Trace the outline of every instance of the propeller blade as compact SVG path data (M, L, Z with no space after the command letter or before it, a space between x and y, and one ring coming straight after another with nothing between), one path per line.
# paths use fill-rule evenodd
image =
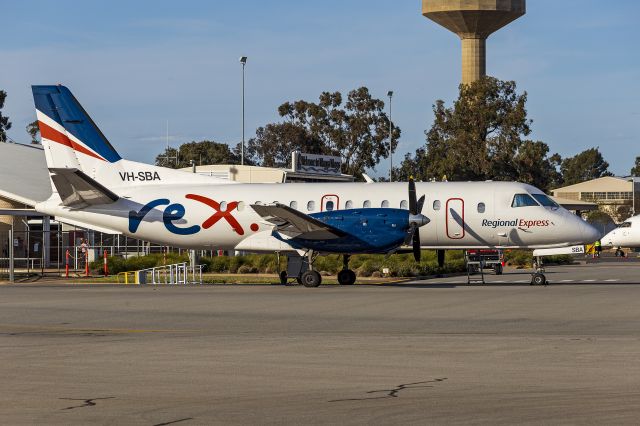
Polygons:
M416 262L420 262L421 258L421 247L419 229L417 226L413 234L413 250L414 258Z
M425 195L424 195L420 197L420 198L417 202L417 210L416 214L420 214L423 208L425 200Z
M414 181L412 177L410 177L409 180L409 191L408 189L409 197L409 209L410 213L414 215L417 214L416 190Z
M410 224L408 228L407 227L406 235L404 241L404 245L408 245L412 244L413 238L414 233L417 227L413 224Z

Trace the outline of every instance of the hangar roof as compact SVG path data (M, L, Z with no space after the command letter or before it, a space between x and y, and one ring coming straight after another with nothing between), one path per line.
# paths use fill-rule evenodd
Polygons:
M553 189L553 194L558 194L561 192L599 192L632 191L632 184L629 178L624 178L611 176L607 176L567 186Z
M0 188L0 197L5 198L32 206L49 198L53 192L50 181L43 148L39 146L5 142L0 144Z

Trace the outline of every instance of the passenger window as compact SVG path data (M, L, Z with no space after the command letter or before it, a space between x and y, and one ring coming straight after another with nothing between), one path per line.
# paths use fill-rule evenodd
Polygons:
M226 201L222 201L221 203L220 201L219 207L220 211L225 212L227 209L227 203Z
M384 208L388 208L389 206L389 201L385 200L383 200L381 204L381 207Z
M621 228L630 228L632 224L631 222L624 222L618 226Z
M406 209L404 210L408 209L408 202L406 200L402 200L400 203L400 209Z
M440 210L441 206L441 204L440 200L435 200L433 203L433 210Z
M363 207L366 208L370 208L371 204L372 203L368 200L365 200L363 204Z
M326 211L332 211L334 208L334 202L330 200L328 202L327 200L325 207L326 207Z
M477 209L478 213L485 213L485 204L481 202L479 204L478 202Z
M309 211L313 211L315 208L315 202L313 201L308 201L307 206L307 210Z
M293 209L297 209L297 201L291 201L289 206Z
M351 200L347 200L345 206L346 209L352 209L353 207L353 201Z
M512 202L512 207L521 207L534 206L538 206L538 203L528 194L516 194Z
M239 211L243 211L245 206L244 202L240 201L241 202L238 202L237 206L237 210Z
M260 201L257 201L253 204L260 205L264 204Z

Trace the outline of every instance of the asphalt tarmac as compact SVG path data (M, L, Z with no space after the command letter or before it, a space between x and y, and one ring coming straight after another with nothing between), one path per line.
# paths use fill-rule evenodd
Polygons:
M501 276L487 276L488 284L468 286L458 277L387 286L318 287L242 286L172 287L81 285L0 285L0 418L4 424L141 424L146 425L265 424L638 424L640 411L640 265L589 265L548 269L549 286L530 286L527 273L511 272Z

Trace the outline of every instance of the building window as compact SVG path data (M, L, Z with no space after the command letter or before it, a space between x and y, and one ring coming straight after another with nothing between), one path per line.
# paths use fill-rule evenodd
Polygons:
M440 210L441 206L441 204L440 200L434 200L433 205L433 210Z
M371 202L369 200L365 200L363 204L363 208L370 208L371 206Z
M387 200L383 200L381 204L381 207L384 208L388 208L389 206L389 201Z
M353 201L351 200L347 200L345 206L346 209L352 209L353 207Z
M478 202L477 209L478 213L485 213L485 203L481 202L479 204Z
M400 203L400 209L406 209L404 210L408 209L408 202L406 200L402 200Z
M297 209L297 201L291 201L289 206L293 209Z
M308 211L312 211L315 210L315 202L313 201L308 201L307 205L307 209Z

